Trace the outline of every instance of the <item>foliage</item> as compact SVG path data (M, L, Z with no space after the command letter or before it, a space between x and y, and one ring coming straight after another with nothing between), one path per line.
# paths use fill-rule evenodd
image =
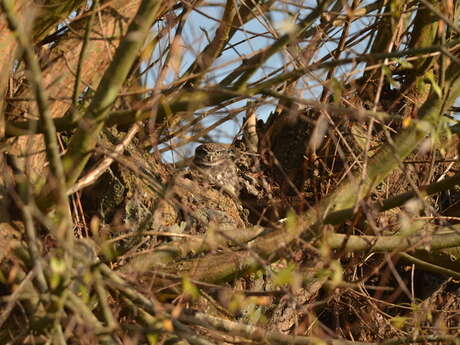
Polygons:
M459 315L459 195L457 99L460 95L459 1L351 0L285 1L281 0L161 1L156 0L62 1L1 0L0 153L0 342L11 344L224 344L228 343L309 344L347 344L458 343ZM237 168L239 184L237 189L212 182L191 160L191 149L204 142L224 142L224 169Z

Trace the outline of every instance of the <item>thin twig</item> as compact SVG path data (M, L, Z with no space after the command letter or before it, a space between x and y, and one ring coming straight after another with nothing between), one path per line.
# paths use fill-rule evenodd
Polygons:
M74 194L74 193L87 187L96 182L97 179L105 172L118 156L120 156L132 140L141 127L137 124L134 124L130 129L125 137L121 143L115 146L112 156L104 158L96 167L92 169L83 177L76 182L67 192L68 195Z
M36 271L32 270L24 277L20 283L15 289L13 293L8 297L8 301L6 306L2 306L3 309L0 315L0 330L4 323L8 318L14 308L15 305L24 289L30 284L36 273Z
M17 18L15 11L13 2L10 0L2 0L1 4L6 16L10 28L15 34L19 45L24 52L24 59L30 72L28 78L32 87L36 100L41 121L44 125L44 131L47 155L55 181L57 197L56 206L61 218L61 222L58 228L58 236L63 242L71 246L73 236L70 231L71 227L71 217L69 205L66 193L66 182L63 165L60 158L55 125L48 110L48 100L43 86L44 84L38 60L33 50L33 46L28 35L24 30Z
M68 150L63 159L69 184L73 184L81 173L90 157L92 151L97 143L97 139L101 131L104 127L112 105L139 53L139 51L147 36L150 28L159 13L161 1L157 1L143 0L136 15L133 19L124 38L116 51L112 62L107 69L83 118L85 125L78 129L69 143Z
M94 0L91 7L90 12L89 18L87 20L83 42L81 49L77 66L75 81L72 98L72 106L75 111L75 107L76 108L78 100L78 96L80 91L81 81L81 76L83 64L88 46L91 31L95 13L96 13L95 9L99 4L99 0Z
M293 336L271 331L255 326L236 322L224 319L198 312L183 313L179 316L179 320L196 325L200 325L208 328L212 328L226 333L227 334L240 336L255 341L273 344L313 345L318 343L318 339L314 337L298 336ZM376 343L358 342L339 339L327 340L322 338L321 343L332 345L370 345Z

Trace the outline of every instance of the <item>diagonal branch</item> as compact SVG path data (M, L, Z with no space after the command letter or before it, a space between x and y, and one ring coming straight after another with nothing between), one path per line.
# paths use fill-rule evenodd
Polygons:
M258 238L248 245L249 251L240 251L238 255L232 254L213 255L186 263L182 262L176 268L183 274L189 274L196 279L207 281L227 281L254 269L261 268L261 262L251 253L256 253L260 258L270 261L276 260L284 248L301 237L307 241L317 236L322 224L329 214L351 208L369 193L375 185L379 183L395 169L399 166L400 162L411 153L426 136L428 132L416 124L412 124L393 139L393 145L388 144L370 159L367 177L360 184L356 182L362 177L359 171L353 177L338 186L335 192L298 218L295 223L287 229L276 230L264 236ZM446 84L449 91L443 98L439 98L435 92L431 91L430 96L419 111L419 118L430 125L435 126L443 112L451 106L460 95L460 66L453 64L448 69Z
M67 154L63 157L64 168L69 185L73 184L81 173L91 154L92 149L95 147L100 132L104 126L110 112L111 107L121 88L132 66L135 61L153 22L157 19L158 11L161 5L161 1L144 0L141 4L137 13L130 25L127 33L116 52L113 60L103 77L93 99L86 112L82 120L81 126L73 136L69 145Z
M253 57L242 62L241 66L237 68L221 81L220 86L228 86L237 78L239 79L234 83L237 89L245 85L250 78L258 69L266 61L271 57L289 44L293 42L307 30L321 14L326 8L331 1L327 0L323 0L307 17L303 19L299 25L299 28L293 33L286 33L276 41L269 47Z
M232 0L227 0L224 13L220 22L220 26L217 30L214 38L199 55L184 74L184 76L189 75L198 75L186 82L186 87L197 86L204 74L207 70L221 54L224 48L236 31L234 25L236 14L242 10L240 8L237 12L236 6L236 2ZM250 16L251 12L245 11L246 18ZM246 9L246 6L242 7Z
M43 80L38 60L34 53L32 44L23 28L18 21L12 1L8 0L4 0L0 3L6 15L10 28L15 34L19 45L24 52L23 57L30 72L28 77L33 90L38 107L41 122L43 123L47 156L50 163L51 171L56 182L56 191L57 193L56 204L60 213L63 229L68 229L71 222L71 217L66 192L66 181L63 166L60 158L55 125L51 116L48 110L48 100L43 87ZM70 234L67 239L72 237Z

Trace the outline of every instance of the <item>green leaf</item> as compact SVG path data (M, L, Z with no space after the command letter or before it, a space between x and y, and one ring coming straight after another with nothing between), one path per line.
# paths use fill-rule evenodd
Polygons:
M338 260L333 260L330 265L331 274L330 279L333 286L337 286L343 282L343 268Z
M200 295L199 290L196 286L196 285L192 283L188 277L183 277L182 281L183 291L184 294L194 300L196 300L199 296Z
M274 286L281 286L288 285L293 283L295 279L295 265L291 263L285 268L276 273L273 277L273 282Z
M286 230L289 232L294 232L297 230L295 230L297 226L297 217L296 213L291 210L290 210L287 215L286 220Z
M436 81L435 77L432 70L430 70L426 72L424 76L425 80L427 80L431 85L434 91L439 98L442 98L442 91L439 85Z
M407 322L407 321L411 319L409 317L395 316L397 317L393 317L390 321L393 326L394 327L398 329L402 329Z
M55 256L52 256L50 260L51 275L50 278L50 288L55 289L59 286L63 279L63 277L67 269L66 270L66 265L64 260Z
M158 343L158 334L152 333L148 333L146 336L149 344L152 345L157 345Z

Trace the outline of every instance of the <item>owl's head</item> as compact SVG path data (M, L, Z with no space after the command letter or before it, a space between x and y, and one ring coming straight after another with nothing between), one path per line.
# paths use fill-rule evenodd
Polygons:
M206 167L210 167L219 165L223 162L227 160L231 159L232 155L230 144L212 143L207 143L201 145L197 147L195 151L194 162L197 166Z

